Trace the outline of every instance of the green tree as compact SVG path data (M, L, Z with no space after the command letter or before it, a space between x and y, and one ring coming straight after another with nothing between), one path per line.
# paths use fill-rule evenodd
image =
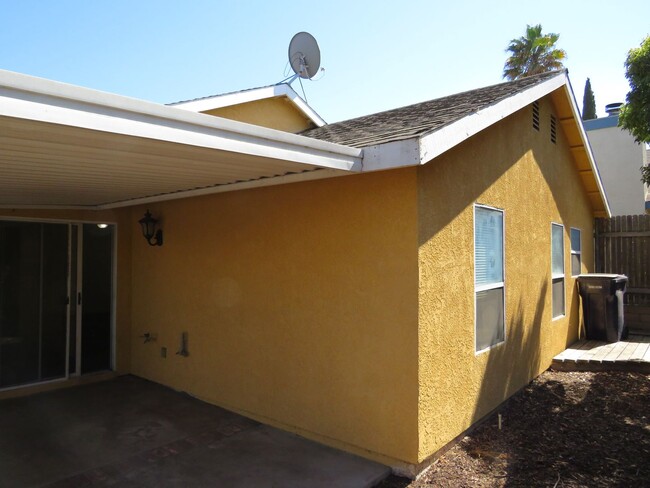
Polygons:
M589 120L597 118L596 112L596 108L595 97L591 85L590 80L588 77L585 84L583 100L582 120Z
M632 134L636 141L643 144L650 143L650 36L647 36L642 42L639 48L634 48L630 50L625 62L626 77L631 88L626 97L626 103L621 109L619 117L619 126L627 130ZM641 168L643 182L650 185L650 167L646 166Z
M511 40L506 52L510 53L504 66L503 77L509 80L514 80L533 75L556 70L564 67L562 62L566 57L566 51L554 47L559 38L559 34L551 33L543 34L541 24L533 26L527 25L525 36Z
M650 166L643 166L640 168L642 175L641 181L645 183L646 185L650 185Z
M622 106L619 118L619 125L630 132L635 138L637 142L650 142L650 35L644 39L639 48L634 48L629 51L625 64L627 78L631 89L626 96L626 104Z

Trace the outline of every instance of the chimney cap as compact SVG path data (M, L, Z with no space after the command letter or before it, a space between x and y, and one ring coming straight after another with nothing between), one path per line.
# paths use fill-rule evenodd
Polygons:
M605 110L607 114L608 112L608 116L617 116L620 112L621 106L622 108L623 103L619 102L614 102L616 103L611 103L606 105Z

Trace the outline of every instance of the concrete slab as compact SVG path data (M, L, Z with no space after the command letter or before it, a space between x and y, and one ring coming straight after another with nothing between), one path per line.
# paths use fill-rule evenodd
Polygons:
M310 441L256 422L131 375L110 381L26 397L0 401L0 487L78 487L82 486L157 487L359 487L372 486L389 474L388 467Z

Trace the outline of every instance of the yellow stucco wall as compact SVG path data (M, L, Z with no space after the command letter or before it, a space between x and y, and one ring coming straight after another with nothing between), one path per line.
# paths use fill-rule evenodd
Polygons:
M479 134L419 170L418 185L420 289L419 298L419 462L433 454L550 365L552 357L576 339L580 314L575 279L570 276L570 226L582 229L582 272L592 271L593 259L592 230L594 216L558 122L558 144L550 143L550 117L553 107L548 97L540 101L540 132L532 130L532 108L527 107ZM486 352L475 355L474 337L474 227L473 206L476 202L505 210L505 236L506 342ZM565 224L566 317L552 320L551 286L551 222Z
M582 229L583 271L590 271L593 260L592 236L593 215L561 129L556 144L549 142L550 98L541 101L541 132L532 131L530 107L517 112L425 166L268 187L155 203L148 206L163 228L165 245L151 248L140 235L138 220L147 209L143 206L107 212L0 210L0 216L81 221L109 221L117 224L117 368L189 393L207 401L328 444L392 465L415 464L430 456L550 365L551 358L577 337L580 307L574 280L570 275L569 227ZM473 205L477 203L505 209L506 343L476 356L474 347ZM292 107L261 107L259 103L289 104L275 99L227 108L216 114L261 125L296 132L305 128ZM565 224L566 318L551 320L550 258L551 222ZM189 357L176 356L182 332L188 332ZM145 345L139 336L150 331L156 340Z
M116 228L116 272L117 276L115 304L116 309L115 324L115 373L120 374L130 373L131 349L131 232L130 211L126 209L100 211L82 210L36 210L14 209L0 209L0 221L4 218L19 219L29 219L46 222L51 221L83 223L95 223L102 222L114 224ZM27 387L25 391L37 391L31 387ZM78 380L71 380L71 384L78 384ZM38 389L51 389L47 385ZM51 386L66 386L59 383Z
M328 444L389 463L417 460L417 227L416 168L283 185L152 204L149 209L160 220L164 233L164 246L150 248L142 238L133 239L133 347L132 367L135 374L186 392L202 399ZM176 356L182 332L188 332L189 357ZM138 207L132 212L133 233L145 207ZM145 344L139 337L146 331L156 335L156 342ZM167 347L167 358L161 358L161 347Z
M310 128L314 128L315 124L292 103L288 98L283 96L258 100L220 108L206 111L204 113L283 131L293 133L297 133Z

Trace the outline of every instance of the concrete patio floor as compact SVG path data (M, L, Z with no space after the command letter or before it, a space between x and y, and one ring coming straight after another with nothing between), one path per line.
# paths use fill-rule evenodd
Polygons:
M0 487L80 487L85 486L152 487L371 487L390 473L387 467L264 425L153 383L131 376L125 376L113 380L25 397L0 401Z

